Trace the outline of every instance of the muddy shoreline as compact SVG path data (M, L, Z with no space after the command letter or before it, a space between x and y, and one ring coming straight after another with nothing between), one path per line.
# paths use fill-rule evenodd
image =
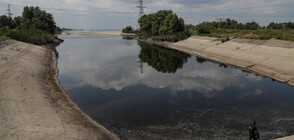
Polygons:
M57 59L54 45L49 47L48 46L44 47L12 40L1 42L0 55L0 113L0 139L107 139L111 140L119 138L92 119L86 114L71 100L69 96L60 84L58 78Z
M53 92L50 93L52 93L51 96L56 98L60 98L65 101L60 101L68 105L70 110L76 111L77 115L80 115L87 125L87 127L89 127L94 130L99 131L104 134L107 139L113 140L118 139L118 138L103 126L101 125L90 117L85 113L73 102L69 96L69 95L61 85L59 80L58 78L59 72L57 66L58 63L55 51L52 51L52 56L51 65L49 69L48 74L47 80L48 84L52 87Z

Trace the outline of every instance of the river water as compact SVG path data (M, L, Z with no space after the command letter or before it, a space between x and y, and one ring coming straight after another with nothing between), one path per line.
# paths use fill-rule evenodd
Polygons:
M294 87L266 78L231 67L213 62L188 54L154 45L150 45L134 40L124 40L121 36L99 35L84 35L74 34L61 37L65 41L57 49L59 53L58 65L60 82L72 99L81 109L95 120L123 139L207 139L248 139L248 125L255 119L262 139L275 138L294 134Z

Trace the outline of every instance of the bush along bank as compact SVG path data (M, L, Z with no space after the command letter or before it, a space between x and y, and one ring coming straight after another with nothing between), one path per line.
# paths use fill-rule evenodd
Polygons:
M227 18L228 19L218 21L208 22L203 22L199 24L195 25L189 24L191 25L187 25L187 26L190 30L194 36L205 36L216 37L221 39L225 41L228 38L255 39L258 39L265 40L274 38L275 39L294 41L294 22L278 23L271 23L267 26L261 26L257 23L253 21L254 22L241 23L235 20L234 20Z
M9 37L13 39L33 44L40 45L55 44L56 46L56 43L61 41L62 40L55 38L54 34L59 31L60 33L60 28L56 26L56 24L52 15L52 14L46 12L46 11L42 10L38 7L30 7L26 6L23 10L22 16L18 16L13 18L5 15L0 16L0 35L3 36Z
M55 38L54 36L47 33L41 30L37 29L28 29L20 30L2 29L4 30L0 30L0 35L3 36L9 37L13 39L29 43L39 45L45 45L49 43L50 44Z

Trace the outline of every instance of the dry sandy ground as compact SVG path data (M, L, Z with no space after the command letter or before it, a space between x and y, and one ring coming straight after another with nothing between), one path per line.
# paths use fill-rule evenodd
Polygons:
M103 127L94 121L81 111L70 99L67 93L60 86L57 77L58 72L56 66L56 60L54 52L49 49L39 46L33 45L11 40L1 42L0 49L0 140L44 140L48 139L53 140L65 140L74 139L89 140L104 139L106 140L119 139Z
M276 40L274 39L265 41L263 40L236 39L235 39L222 43L217 38L207 37L199 37L193 36L186 40L175 43L168 45L169 48L171 48L206 58L214 61L231 65L235 66L247 71L251 71L277 80L294 86L294 42L288 41Z
M66 36L72 34L69 32L66 31L62 32L60 34L56 34L56 36Z

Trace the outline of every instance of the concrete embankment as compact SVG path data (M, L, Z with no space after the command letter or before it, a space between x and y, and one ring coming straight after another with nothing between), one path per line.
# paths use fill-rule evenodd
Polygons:
M201 37L193 36L186 40L171 44L166 47L174 49L181 51L192 54L214 61L238 67L244 70L254 72L274 79L294 86L294 42L289 41L275 40L276 39L268 40L260 40L238 39L233 39L229 41L222 43L219 39L210 37Z
M20 139L24 140L41 139L59 140L80 139L96 140L97 139L118 139L117 137L93 120L79 109L77 105L73 103L68 95L60 85L57 77L58 73L56 65L57 61L53 50L43 47L34 45L12 40L8 40L0 43L0 140Z
M294 86L294 42L278 40L274 39L270 40L260 40L238 39L233 39L229 41L222 43L219 39L210 37L199 37L193 36L186 40L171 44L163 46L199 56L213 61L230 65L238 67L244 70L254 72L274 79L288 84ZM277 140L294 140L294 135L278 139Z

